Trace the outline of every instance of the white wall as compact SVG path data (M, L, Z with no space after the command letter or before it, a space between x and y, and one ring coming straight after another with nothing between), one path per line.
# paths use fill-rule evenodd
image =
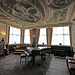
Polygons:
M6 33L7 26L4 24L0 23L0 33L1 33L5 34L3 35L0 34L0 41L3 37L5 39L5 43L7 41L6 36L7 38ZM75 22L73 22L72 29L72 43L73 49L75 52Z
M2 23L0 23L0 41L3 37L6 41L6 25Z
M73 22L72 29L72 42L74 53L75 51L75 22Z

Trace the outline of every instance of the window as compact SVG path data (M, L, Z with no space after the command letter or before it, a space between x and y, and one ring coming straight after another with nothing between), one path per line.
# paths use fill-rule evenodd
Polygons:
M20 29L12 27L10 27L10 37L9 44L19 44L20 42L20 32L21 34Z
M70 45L70 41L69 32L69 27L68 26L66 27L54 27L53 30L52 43L52 45L59 45L61 43L63 45Z
M43 44L41 43L47 44L46 33L46 28L41 28L40 31L39 41L38 44Z
M28 29L25 30L24 42L24 43L29 44L30 44L30 30Z

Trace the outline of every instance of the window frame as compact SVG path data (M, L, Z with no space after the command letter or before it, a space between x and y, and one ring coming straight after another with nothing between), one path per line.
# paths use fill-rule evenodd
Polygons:
M21 29L13 27L10 27L10 35L9 33L10 37L9 40L9 44L20 44L21 33ZM14 38L12 37L17 37L15 39L17 40L15 41L13 40ZM17 39L18 36L19 38L19 42L17 42L18 37ZM14 33L16 32L20 32L18 33ZM10 39L12 38L12 42ZM15 29L15 32L14 31Z
M41 28L40 31L39 39L38 44L47 44L47 39L46 34L46 28ZM41 38L42 38L41 41L43 38L42 37L45 37L45 42L40 42L40 37ZM41 32L42 30L43 32ZM45 31L44 31L44 30L45 30Z
M69 30L69 26L65 26L65 27L61 27L62 28L62 32L63 33L59 32L61 34L55 33L52 35L52 43L51 44L53 45L60 45L60 43L63 45L69 45L70 46L70 37ZM59 43L59 44L56 42L56 44L53 43L53 41L55 35L57 40L58 36L62 36L63 38L63 40L61 41L64 41ZM68 41L69 44L66 44L65 41L65 36L68 36L69 42ZM57 32L59 31L57 30L59 27L53 27L56 28L56 33ZM66 33L65 29L66 28L68 31L66 34L65 31ZM54 30L54 29L53 28L53 30Z
M24 37L24 44L31 44L30 43L30 33L30 29L26 29L25 28ZM29 42L27 42L29 43L25 42L25 37L27 37L28 35L29 37L28 36L29 39ZM29 32L29 34L27 33L26 35L26 30ZM28 39L27 39L27 40L28 40Z

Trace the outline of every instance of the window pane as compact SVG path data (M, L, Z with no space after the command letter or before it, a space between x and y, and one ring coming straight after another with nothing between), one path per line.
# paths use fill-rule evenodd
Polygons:
M57 39L56 41L57 38L54 34L52 37L52 44L55 45L56 45Z
M28 29L25 30L24 42L25 43L30 44L30 30Z
M17 30L16 32L16 28L13 28L13 33L11 34L16 34Z
M20 35L20 30L18 29L16 29L16 35Z
M10 27L10 37L9 44L16 44L20 43L20 29L12 27Z
M53 34L57 34L55 33L59 34L63 34L63 27L59 27L55 28L54 26L53 31L54 31Z
M52 43L54 45L59 45L60 42L62 45L70 45L69 30L69 27L68 26L66 27L54 27L53 30Z
M69 34L69 27L64 27L64 34Z
M39 41L38 44L43 44L41 43L47 44L46 33L46 28L41 28L40 31Z
M10 39L9 44L13 44L13 39L12 35L10 35Z
M57 44L58 46L60 42L63 46L63 36L62 35L58 35L56 41L57 39Z
M56 30L57 34L63 34L63 30L57 30L57 32Z
M20 36L16 36L16 42L17 44L20 43Z
M70 45L70 39L69 35L64 35L64 45Z
M20 35L20 29L12 27L9 28L11 29L10 32L11 34Z
M17 40L16 41L16 37L17 36L13 35L13 44L14 44L18 43L16 42Z

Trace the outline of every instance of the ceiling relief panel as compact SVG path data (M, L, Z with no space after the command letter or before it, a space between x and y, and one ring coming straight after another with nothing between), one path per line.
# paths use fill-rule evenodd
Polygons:
M60 11L55 11L53 15L54 16L50 18L53 20L50 21L56 22L61 21L65 21L67 13L67 10L69 9L65 9Z
M74 2L71 2L70 5L69 5L64 8L58 9L59 8L55 9L51 7L49 7L50 13L49 12L49 17L46 21L46 23L50 24L48 23L52 24L50 23L55 23L68 22L69 19L73 8L74 6Z
M59 8L64 7L71 3L73 1L71 0L52 0L49 5L55 8Z
M38 9L32 4L28 2L25 0L0 0L0 6L2 10L10 15L15 17L16 18L20 19L27 22L37 22L41 20L42 20L42 16Z
M64 22L68 22L66 20L67 18L66 17L68 13L68 9L66 8L67 9L59 10L55 10L51 9L51 13L49 14L49 18L45 21L47 24L52 23L57 23Z
M25 0L27 1L34 5L36 8L37 6L37 8L41 14L42 15L42 19L46 18L45 17L45 15L47 12L45 14L46 8L46 6L45 6L43 1L45 0Z

